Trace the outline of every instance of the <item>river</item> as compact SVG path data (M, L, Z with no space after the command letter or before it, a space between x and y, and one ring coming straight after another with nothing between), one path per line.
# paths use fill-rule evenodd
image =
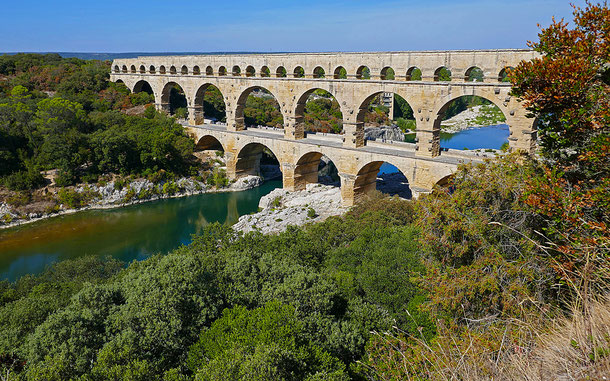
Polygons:
M90 210L56 217L0 231L0 279L14 280L25 274L41 272L46 266L57 261L90 254L113 257L126 262L143 259L155 253L165 253L191 241L191 235L199 232L208 224L214 222L233 225L241 215L257 212L259 199L281 185L281 180L265 182L261 187L242 192L210 193L187 197L155 201L116 209ZM509 136L508 125L499 125L464 130L454 134L441 134L442 147L458 149L500 148ZM398 170L385 162L379 173L392 173Z
M225 224L234 224L241 215L257 212L260 198L281 185L281 180L267 181L261 186L247 191L203 194L187 197L168 199L132 205L118 209L88 210L72 214L59 216L12 228L0 230L0 279L14 280L25 274L38 273L51 263L62 260L90 254L104 256L108 255L126 262L143 259L155 253L165 253L191 241L191 235L200 232L208 223L217 222Z

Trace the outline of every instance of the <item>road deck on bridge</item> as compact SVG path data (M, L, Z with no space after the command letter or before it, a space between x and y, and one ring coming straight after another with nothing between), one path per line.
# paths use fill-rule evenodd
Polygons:
M226 125L209 124L197 125L183 124L185 127L216 131L217 132L229 132L246 136L288 141L293 143L297 143L321 146L379 154L429 161L439 162L448 164L457 165L471 161L474 162L481 162L488 157L493 157L493 155L481 154L456 150L449 150L441 155L433 158L428 158L420 156L416 156L415 144L398 142L394 143L389 143L373 142L373 144L357 148L349 148L344 146L341 139L341 135L337 134L326 135L316 134L308 134L305 138L296 140L289 140L284 138L284 131L280 129L249 128L238 132L232 131L227 131Z

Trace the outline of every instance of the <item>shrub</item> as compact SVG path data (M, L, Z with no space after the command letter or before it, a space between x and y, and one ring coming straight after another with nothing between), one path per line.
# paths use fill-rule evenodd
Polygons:
M58 196L61 203L66 205L72 208L78 208L84 206L85 201L83 195L73 189L67 188L63 188L58 192Z
M22 190L35 189L40 187L45 184L45 179L40 172L33 168L29 168L28 170L16 172L5 177L2 182L8 189L16 191Z
M312 219L316 217L317 215L316 210L310 207L309 207L307 211L307 216Z
M228 179L226 176L226 171L223 169L215 169L212 177L213 179L213 184L217 187L221 188L222 187L226 187L228 184Z
M173 195L179 192L181 190L180 189L177 183L173 181L167 181L167 182L163 184L162 190L163 194L169 195Z

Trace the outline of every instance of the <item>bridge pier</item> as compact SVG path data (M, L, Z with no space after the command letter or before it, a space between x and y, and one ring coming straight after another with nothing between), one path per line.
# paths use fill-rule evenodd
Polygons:
M428 116L424 119L423 117L417 121L416 134L416 155L424 157L435 157L440 155L440 118L431 122Z
M357 203L357 196L355 190L356 175L349 174L343 173L339 173L340 178L341 182L341 191L342 205L346 207L351 207Z
M302 118L298 118L293 116L289 116L285 122L284 127L284 138L289 140L293 140L302 139L305 137L305 127Z
M343 124L344 135L343 138L343 147L356 148L362 147L365 145L364 134L364 122L352 122L344 121Z
M163 102L161 103L155 103L155 107L157 111L167 113L165 114L170 114L170 104L168 103Z
M508 115L506 122L510 127L510 134L508 139L510 151L524 151L530 153L535 152L537 138L536 121L523 115L519 115L515 113L517 115Z

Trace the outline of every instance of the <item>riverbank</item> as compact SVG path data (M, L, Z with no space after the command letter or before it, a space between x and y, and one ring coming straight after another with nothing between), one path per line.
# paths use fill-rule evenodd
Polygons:
M290 225L302 226L307 223L320 222L331 216L340 215L346 212L349 208L342 206L340 187L320 184L307 184L305 190L290 192L282 188L276 189L260 199L259 206L260 212L240 217L239 221L233 226L234 230L246 233L252 231L259 231L264 234L283 232Z
M494 105L478 105L469 108L450 118L441 122L441 132L453 134L471 128L482 127L504 123L506 119L502 112Z
M4 229L50 218L74 213L87 210L104 209L114 209L157 200L184 197L207 193L230 192L244 191L261 185L265 179L260 176L245 176L226 186L220 186L210 185L194 178L186 177L173 181L163 181L156 184L147 179L134 179L127 183L122 179L102 184L82 184L72 187L52 189L47 189L45 197L49 200L56 198L56 202L64 202L50 206L53 200L46 203L36 202L43 210L36 211L36 207L32 204L20 206L34 211L27 213L20 212L18 207L13 207L5 201L0 204L0 229ZM79 207L73 207L69 202L85 202Z
M286 230L290 225L302 226L309 223L321 222L332 216L343 215L349 208L342 205L341 190L338 183L330 184L315 184L306 184L306 189L294 192L289 192L279 187L260 199L258 213L242 216L237 223L232 226L234 230L244 232L258 231L264 234L278 233ZM377 190L386 194L404 199L412 199L412 194L408 182L401 172L379 174L377 180Z

